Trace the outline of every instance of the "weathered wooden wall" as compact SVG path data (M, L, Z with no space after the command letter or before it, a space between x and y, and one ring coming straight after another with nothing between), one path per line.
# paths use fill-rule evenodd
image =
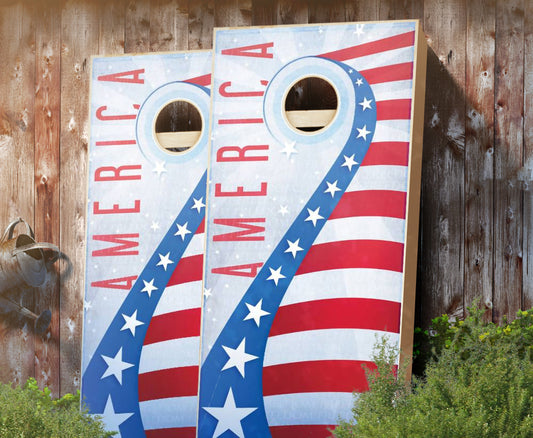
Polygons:
M74 391L79 387L84 280L85 234L86 165L88 142L88 103L90 55L211 48L213 27L420 18L429 44L421 213L417 313L418 324L427 325L432 317L448 311L461 317L465 307L477 296L490 307L493 320L533 305L533 201L529 185L533 182L533 78L533 3L529 0L326 0L139 0L78 0L60 1L0 0L0 227L21 215L34 226L38 239L58 244L65 255L45 286L36 291L18 291L12 296L37 312L48 307L54 312L51 330L44 336L35 336L26 321L11 314L0 314L0 381L20 382L33 375L56 394Z

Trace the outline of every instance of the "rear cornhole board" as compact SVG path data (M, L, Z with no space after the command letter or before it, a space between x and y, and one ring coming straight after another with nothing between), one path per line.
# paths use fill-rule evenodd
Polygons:
M92 59L90 148L89 153L89 197L87 219L87 250L83 358L82 396L91 413L102 415L108 429L118 431L122 437L167 436L194 436L196 425L202 271L207 157L207 123L209 115L209 91L206 87L210 82L211 52L157 54L115 57L97 57ZM165 113L168 104L196 114L197 132L160 133L160 123L182 130L172 114ZM188 114L179 113L176 117L187 124Z
M207 225L198 437L328 436L340 416L348 419L353 402L352 393L367 389L364 366L371 368L374 344L383 335L409 357L412 345L417 246L426 46L418 21L386 22L230 29L219 29L215 32ZM294 104L304 99L305 82L328 84L334 105L307 110Z

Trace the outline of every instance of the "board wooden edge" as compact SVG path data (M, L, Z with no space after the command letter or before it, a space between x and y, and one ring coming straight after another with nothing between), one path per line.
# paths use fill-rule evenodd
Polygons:
M425 92L427 53L427 46L424 34L419 20L410 20L416 22L415 52L413 72L413 104L411 110L411 143L409 152L406 215L404 256L402 301L400 327L400 354L399 363L400 367L405 367L407 379L411 379L415 310L419 225L423 140Z

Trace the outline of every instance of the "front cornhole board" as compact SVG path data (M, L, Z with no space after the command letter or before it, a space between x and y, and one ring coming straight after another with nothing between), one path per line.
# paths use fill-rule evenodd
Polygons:
M207 126L209 114L209 90L211 66L211 51L184 53L168 53L92 58L89 165L89 196L87 218L87 249L82 371L82 397L91 413L102 415L108 429L118 431L122 437L142 437L150 433L172 433L178 436L194 436L196 422L200 324L207 157ZM176 105L191 105L204 128L195 132L157 133L156 120L167 105L175 101L185 101Z
M354 392L367 390L364 366L372 367L373 346L384 336L408 358L412 352L425 77L426 45L418 21L387 22L221 29L215 32L211 122L211 139L206 243L198 437L235 435L240 437L287 436L327 436L340 417L350 418ZM333 86L337 100L336 108L311 112L286 112L285 99L290 89L305 77L317 77ZM331 119L323 128L309 132L304 129L317 124L311 120Z

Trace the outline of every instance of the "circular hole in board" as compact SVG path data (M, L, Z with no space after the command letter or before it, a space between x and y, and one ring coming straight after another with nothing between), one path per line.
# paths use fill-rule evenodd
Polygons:
M312 134L322 130L328 126L336 116L338 107L338 94L334 86L327 79L316 76L309 76L297 80L289 89L285 97L285 117L288 124L297 131Z
M180 154L186 152L196 146L201 136L203 127L203 120L199 108L188 100L177 99L168 103L160 109L155 118L154 124L155 136L158 146L166 152L170 154Z

